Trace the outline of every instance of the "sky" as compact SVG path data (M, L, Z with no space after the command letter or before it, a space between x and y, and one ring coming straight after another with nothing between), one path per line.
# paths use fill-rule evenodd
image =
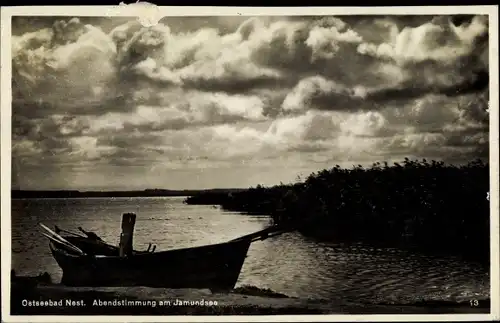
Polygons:
M289 183L317 171L337 165L348 167L386 161L402 161L404 157L433 159L457 164L488 157L489 75L488 16L427 16L166 17L157 25L146 29L133 17L12 17L12 187L18 189L120 190L153 188L188 189L243 187Z

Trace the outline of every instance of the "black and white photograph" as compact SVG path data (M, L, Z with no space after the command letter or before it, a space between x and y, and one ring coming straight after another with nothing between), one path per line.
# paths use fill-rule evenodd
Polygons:
M2 8L2 286L8 283L8 314L18 320L66 317L113 315L117 317L154 316L154 321L185 317L243 315L256 320L265 316L306 315L312 322L318 316L346 319L371 315L405 315L470 314L472 318L488 319L498 314L498 262L498 226L498 7L455 7L456 13L437 8L375 11L318 10L315 14L301 14L300 8L267 13L265 8L207 16L197 12L173 15L166 8L153 24L130 14L113 15L97 9L90 15L73 8L66 14L21 14Z

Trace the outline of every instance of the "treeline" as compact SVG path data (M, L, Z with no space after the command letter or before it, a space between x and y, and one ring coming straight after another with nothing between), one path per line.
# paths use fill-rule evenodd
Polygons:
M402 163L376 163L370 168L356 166L351 169L344 169L338 166L312 174L299 183L269 187L258 186L244 191L231 193L203 192L190 197L185 202L191 204L220 204L224 209L249 213L269 214L276 224L294 227L305 235L316 239L342 241L360 241L389 246L416 248L428 251L453 253L484 261L489 261L489 202L487 198L489 189L489 165L478 160L462 166L446 165L442 162L422 160L410 160L406 158Z
M219 189L197 190L176 190L154 189L145 189L147 190L124 191L89 191L67 190L11 190L11 198L80 198L103 197L160 197L187 196L213 192L219 194L228 194L226 193L241 191L241 189Z

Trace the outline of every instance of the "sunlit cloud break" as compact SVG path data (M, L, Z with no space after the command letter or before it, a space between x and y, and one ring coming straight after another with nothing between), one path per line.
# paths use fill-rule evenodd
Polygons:
M154 27L146 28L134 19L61 17L13 18L12 57L13 122L12 129L13 186L25 189L99 189L241 187L292 181L298 175L337 165L347 166L415 157L460 163L488 157L489 53L487 16L325 16L321 17L167 17Z

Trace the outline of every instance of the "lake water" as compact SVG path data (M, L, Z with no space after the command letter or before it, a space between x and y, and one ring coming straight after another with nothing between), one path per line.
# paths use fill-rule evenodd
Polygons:
M388 302L405 303L423 300L455 300L484 299L489 297L489 276L487 268L455 258L432 257L391 249L380 249L359 245L344 245L313 242L295 233L291 233L252 244L240 276L237 286L248 285L265 288L291 296L305 298L338 300L372 303L384 303ZM46 271L59 282L62 273L49 251L47 239L41 235L37 222L41 222L52 228L56 224L62 228L77 231L78 226L95 232L109 243L118 244L121 227L121 213L135 212L137 216L134 239L134 249L146 249L149 242L157 245L157 251L222 242L265 228L270 223L266 216L251 216L222 211L218 207L185 205L182 197L150 198L37 199L26 199L12 200L12 267L20 274L37 274Z

